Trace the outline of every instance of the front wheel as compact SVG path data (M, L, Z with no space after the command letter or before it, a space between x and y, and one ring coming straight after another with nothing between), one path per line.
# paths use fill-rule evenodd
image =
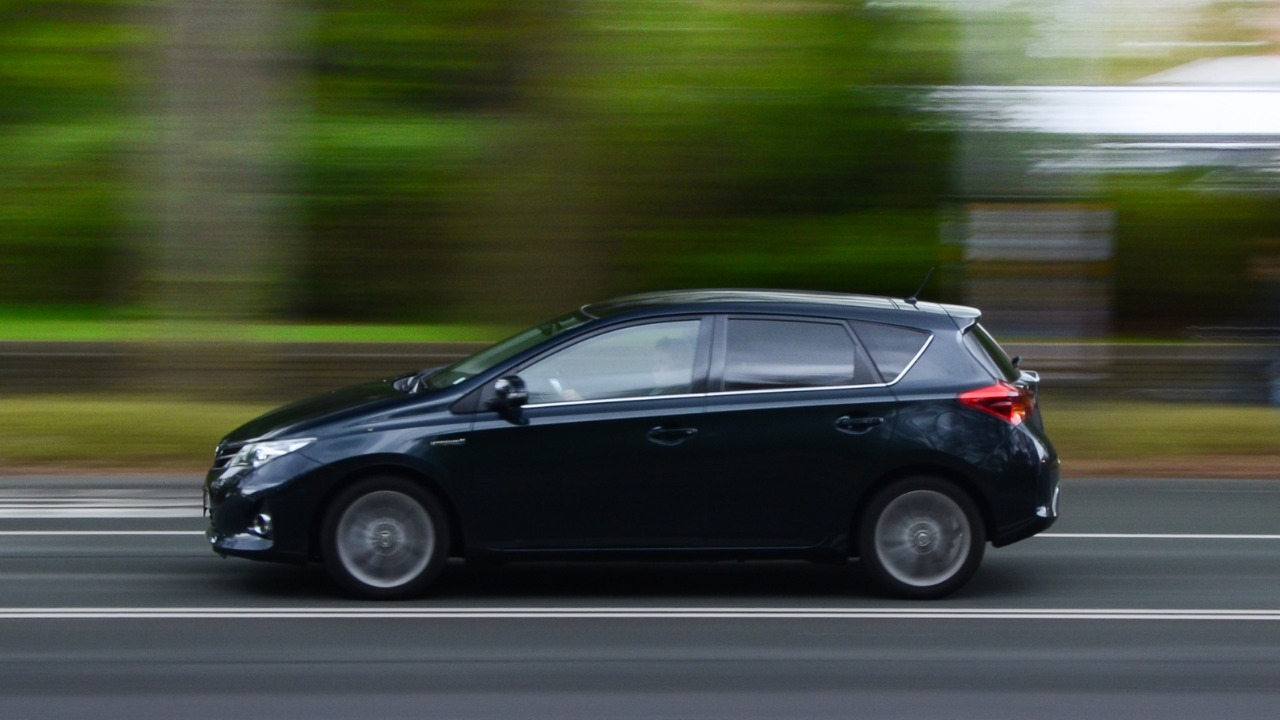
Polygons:
M919 599L939 598L953 592L967 582L977 570L985 549L985 533L981 515L969 495L953 484L940 478L922 476L898 480L878 493L867 507L860 522L859 543L861 561L876 584L883 590L900 597Z
M353 594L373 599L401 599L420 594L442 570L449 554L449 530L446 517L433 497L419 485L403 478L383 477L363 480L341 492L330 505L322 526L323 557L327 570L338 583Z

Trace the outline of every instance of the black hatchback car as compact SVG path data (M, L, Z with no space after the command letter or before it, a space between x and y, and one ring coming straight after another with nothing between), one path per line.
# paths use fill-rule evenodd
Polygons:
M998 548L1046 529L1057 519L1058 461L1036 408L1037 375L1018 369L981 325L975 308L866 296L793 292L706 290L637 295L591 305L516 335L453 365L341 390L275 410L236 429L220 443L205 485L210 544L222 555L287 562L322 561L338 583L365 598L402 598L425 590L451 555L479 560L796 559L843 562L857 556L879 587L902 597L935 598L957 589L976 572L988 540Z

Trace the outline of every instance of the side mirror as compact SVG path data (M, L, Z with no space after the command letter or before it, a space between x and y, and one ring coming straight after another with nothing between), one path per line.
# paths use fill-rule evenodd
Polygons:
M1011 359L1011 363L1015 368L1019 367L1021 360L1021 355L1016 355Z
M525 424L519 408L528 402L527 386L519 376L512 375L500 378L493 384L493 397L487 401L488 408L497 412L507 420L516 424Z

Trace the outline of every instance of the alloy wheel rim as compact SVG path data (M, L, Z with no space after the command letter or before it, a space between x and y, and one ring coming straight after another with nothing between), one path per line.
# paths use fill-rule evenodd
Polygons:
M928 490L918 490L901 494L887 505L877 520L874 538L877 556L885 570L896 580L913 587L931 587L945 582L957 574L968 557L972 541L970 523L965 513L956 501L942 493Z
M348 506L340 518L337 527L337 551L343 567L357 580L372 587L391 588L406 584L421 574L432 558L435 548L435 529L430 517L420 503L404 493L383 490L362 495Z

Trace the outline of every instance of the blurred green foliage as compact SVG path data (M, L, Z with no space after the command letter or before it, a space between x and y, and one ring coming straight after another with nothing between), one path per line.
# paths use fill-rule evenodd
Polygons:
M317 30L316 111L308 202L311 248L307 306L311 315L365 318L466 316L482 299L458 290L453 275L484 285L486 270L516 262L571 285L583 273L606 279L574 289L583 294L694 285L760 285L904 293L935 259L935 209L946 186L949 137L912 131L911 111L879 88L949 80L952 28L945 19L921 12L882 12L855 3L547 2L327 2ZM540 254L578 255L580 263L547 264ZM589 235L578 247L556 238L576 231ZM353 265L376 272L376 285L349 271ZM546 313L536 302L506 312ZM462 259L469 252L487 259L479 269Z
M120 255L128 186L123 151L129 136L130 99L137 82L130 58L149 42L149 32L130 15L137 5L123 0L44 2L0 0L0 302L106 302L113 298L112 265Z
M958 24L941 8L848 0L593 0L314 0L296 18L305 29L302 115L290 145L298 253L293 309L303 321L519 323L573 303L628 291L695 286L763 286L906 294L938 259L940 211L950 186L954 135L927 130L909 101L911 88L956 82ZM148 153L156 141L163 74L164 0L0 0L0 303L137 307L148 225ZM1128 334L1177 333L1187 325L1234 321L1253 290L1244 278L1254 242L1279 236L1272 199L1188 190L1186 177L1122 178L1103 194L1118 209L1117 329ZM487 307L498 289L515 299ZM934 297L955 301L941 282Z
M1262 239L1280 237L1280 215L1274 195L1254 193L1200 192L1188 187L1197 178L1190 172L1160 176L1114 178L1109 195L1116 209L1118 245L1115 263L1117 330L1122 333L1179 335L1188 327L1256 321L1275 323L1264 315L1276 309L1257 306L1257 284L1250 282L1249 267Z

